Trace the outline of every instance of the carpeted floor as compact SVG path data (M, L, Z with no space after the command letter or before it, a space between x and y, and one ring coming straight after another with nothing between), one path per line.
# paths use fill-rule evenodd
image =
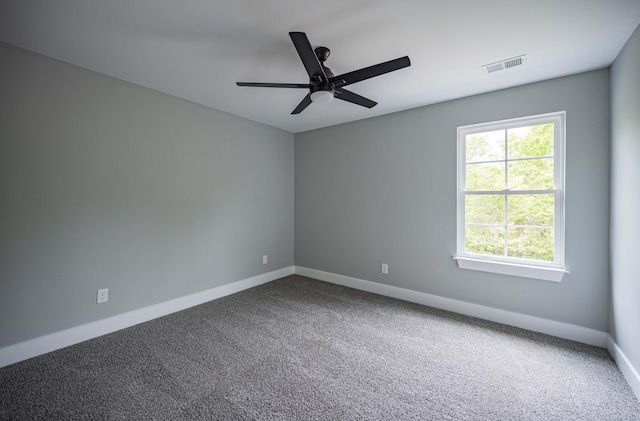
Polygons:
M350 289L294 275L156 320L0 369L0 420L39 419L214 420L640 420L640 405L606 350Z

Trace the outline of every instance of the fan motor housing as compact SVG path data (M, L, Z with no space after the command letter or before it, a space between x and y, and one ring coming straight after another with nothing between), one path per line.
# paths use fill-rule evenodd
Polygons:
M330 94L334 94L334 89L332 86L324 84L312 84L310 88L310 93L312 93L320 91L326 91L332 93Z

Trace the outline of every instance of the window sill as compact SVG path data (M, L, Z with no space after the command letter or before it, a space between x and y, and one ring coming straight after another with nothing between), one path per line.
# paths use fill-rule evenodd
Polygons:
M556 282L560 282L565 274L570 273L567 270L526 265L500 262L462 257L456 256L452 258L457 261L459 268L464 269L488 272L537 279Z

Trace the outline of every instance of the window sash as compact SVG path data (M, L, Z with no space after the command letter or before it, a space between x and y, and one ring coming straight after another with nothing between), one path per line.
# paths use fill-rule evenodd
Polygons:
M469 257L531 265L537 265L545 267L557 268L562 267L562 242L557 239L554 240L554 261L549 261L520 258L503 255L491 255L474 253L466 250L466 227L470 225L477 226L486 226L504 228L506 234L508 228L521 228L552 229L555 236L559 235L562 228L562 222L559 217L561 210L561 192L557 190L538 190L534 191L509 191L461 192L461 198L462 208L460 211L462 214L463 224L459 229L459 233L462 237L459 241L458 256ZM505 207L504 223L499 224L485 223L467 223L465 216L466 212L465 199L467 195L471 196L476 195L492 195L505 196L506 201L510 195L544 195L554 195L554 222L552 226L544 225L537 225L535 226L508 224L508 215L509 209ZM504 250L508 250L507 238L505 234L505 239Z

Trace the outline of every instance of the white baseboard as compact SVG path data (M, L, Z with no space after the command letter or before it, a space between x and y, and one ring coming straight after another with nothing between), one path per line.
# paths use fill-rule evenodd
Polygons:
M301 275L340 285L475 317L596 346L606 348L618 366L636 396L640 399L640 375L610 334L587 328L507 311L447 298L308 268L296 266L291 266L186 296L54 333L6 347L0 349L0 368L5 366L50 352L110 333L242 291L295 273Z
M0 349L0 367L2 367L91 339L129 327L198 305L263 284L293 274L294 265L277 270L234 282L210 289L111 317L64 330L5 347Z
M607 347L607 333L588 328L508 311L429 294L336 274L308 268L296 266L295 273L304 276L365 291L441 309L457 313L550 335L603 348Z
M630 387L638 399L640 401L640 374L632 364L610 334L607 334L607 348L609 353L616 363Z

